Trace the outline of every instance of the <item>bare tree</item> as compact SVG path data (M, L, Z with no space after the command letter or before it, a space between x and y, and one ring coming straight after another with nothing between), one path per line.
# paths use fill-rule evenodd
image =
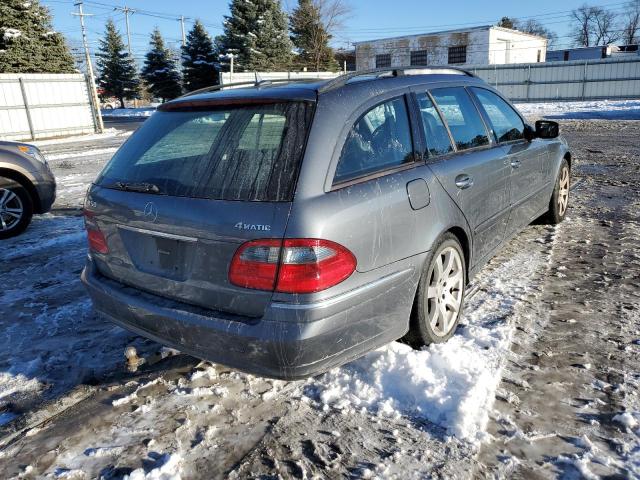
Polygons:
M617 24L617 15L612 11L599 7L585 4L572 12L572 20L574 41L577 45L587 47L591 46L606 45L617 41L620 37L620 30Z
M573 34L576 45L581 46L588 47L592 45L593 27L593 23L594 15L593 8L585 4L572 12L571 16L572 18Z
M592 7L594 21L595 45L607 45L617 41L620 37L620 31L617 26L617 17L614 12L598 7Z
M518 22L515 24L515 28L520 31L543 37L547 39L547 47L552 47L557 40L557 34L546 27L535 19L528 19L527 21L522 23Z
M625 44L634 44L640 42L640 37L639 33L640 29L640 0L636 0L628 3L624 17L623 24L622 39Z
M333 37L337 31L343 28L346 20L351 16L352 10L350 5L344 0L315 0L314 2L319 10L325 30Z
M350 9L344 0L299 0L297 6L290 15L290 24L291 38L299 53L297 63L301 66L310 67L317 71L323 70L335 70L339 68L334 56L334 52L330 45L331 40L336 32L343 28L346 19L350 13Z

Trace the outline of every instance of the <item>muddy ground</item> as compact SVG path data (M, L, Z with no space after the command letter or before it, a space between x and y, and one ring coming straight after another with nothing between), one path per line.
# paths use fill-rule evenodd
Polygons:
M640 121L563 121L563 132L572 147L574 183L567 220L558 227L533 225L512 241L483 271L476 282L480 292L468 302L475 321L513 323L511 349L504 352L504 368L483 441L477 444L453 437L446 428L414 415L387 417L366 409L348 413L319 403L313 382L281 382L264 380L161 350L159 346L97 319L78 280L85 252L81 218L76 216L86 185L127 135L121 133L104 140L43 146L63 187L54 214L37 218L27 234L0 247L0 379L5 381L0 408L0 478L121 478L134 472L189 478L256 478L423 477L578 478L593 475L614 478L640 478L640 441L632 422L640 410ZM132 343L143 354L167 357L132 374L125 370L121 352ZM523 287L506 265L515 258L535 264ZM495 297L507 306L497 319L493 314Z

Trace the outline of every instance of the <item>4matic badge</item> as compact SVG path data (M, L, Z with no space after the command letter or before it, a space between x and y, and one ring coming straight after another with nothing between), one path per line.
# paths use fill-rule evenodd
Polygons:
M264 231L268 231L272 230L270 225L252 224L248 224L241 222L239 222L234 225L234 228L241 230L247 230Z

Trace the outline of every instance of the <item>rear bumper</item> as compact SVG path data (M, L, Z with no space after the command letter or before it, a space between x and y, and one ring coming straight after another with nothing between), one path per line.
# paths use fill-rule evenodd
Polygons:
M81 276L98 313L122 327L188 354L254 374L281 379L295 379L308 377L335 367L402 336L407 330L413 295L417 281L415 269L409 268L393 272L365 286L337 297L314 304L288 304L272 302L261 319L244 318L230 319L211 311L195 312L186 305L145 293L109 280L98 273L90 259Z

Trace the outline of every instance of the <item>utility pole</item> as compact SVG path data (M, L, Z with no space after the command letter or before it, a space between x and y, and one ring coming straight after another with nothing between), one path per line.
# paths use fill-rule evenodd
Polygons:
M179 19L181 26L182 45L183 47L186 46L185 26L184 21L185 20L184 16L181 15Z
M132 55L131 44L131 39L129 19L129 14L135 13L135 10L126 6L124 7L116 7L115 10L119 10L123 12L125 15L126 30L127 36L128 51L130 56Z
M82 36L85 54L85 60L90 89L90 99L92 104L95 123L97 129L97 133L102 133L104 128L100 110L100 105L97 93L92 63L89 50L84 20L84 16L90 16L90 14L83 14L83 3L81 1L73 5L78 7L78 13L72 12L72 15L78 16L80 20Z
M127 39L128 52L130 57L132 58L131 39L130 27L129 20L129 14L135 13L135 10L125 6L123 7L115 7L114 10L119 10L123 12L125 16L126 29ZM138 106L136 97L133 100L134 107Z

